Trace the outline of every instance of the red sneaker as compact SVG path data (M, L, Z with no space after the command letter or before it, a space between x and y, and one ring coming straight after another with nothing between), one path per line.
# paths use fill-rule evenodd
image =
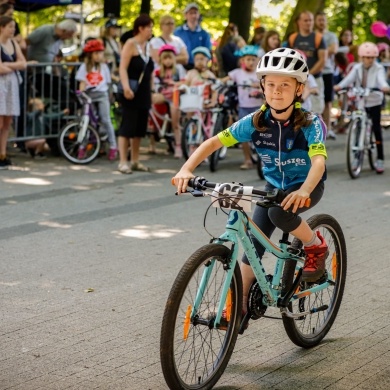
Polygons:
M304 264L302 276L302 280L306 282L315 282L324 274L325 270L325 261L329 253L327 244L321 235L318 230L316 233L317 237L321 240L321 244L317 246L304 247L306 255L306 260Z

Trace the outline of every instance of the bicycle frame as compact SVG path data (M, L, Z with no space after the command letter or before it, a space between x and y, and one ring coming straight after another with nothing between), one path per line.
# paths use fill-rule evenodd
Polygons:
M163 115L160 114L152 108L150 108L149 113L150 118L152 121L161 138L168 134L166 131L168 125L171 121L171 117L167 113ZM158 119L162 120L163 122L161 126L160 125L158 121Z
M82 105L82 115L80 121L80 126L81 130L78 134L77 141L80 145L82 143L85 137L88 126L91 121L93 127L97 129L98 122L98 118L94 111L92 107L92 100L88 95L82 92L78 96L79 101Z
M224 307L236 264L238 260L238 256L239 242L243 247L246 255L255 275L257 281L263 294L263 303L267 306L280 307L283 314L291 318L296 318L312 313L312 311L295 313L290 312L287 307L289 303L329 287L334 281L329 274L326 282L298 292L296 292L298 282L301 276L301 269L298 273L291 289L284 297L281 297L281 282L283 267L285 261L296 261L300 263L304 263L304 258L292 253L287 250L289 243L285 240L281 240L280 246L275 245L255 224L252 219L248 217L241 211L233 210L229 213L225 232L218 238L212 242L220 244L232 243L232 253L226 278L223 286L214 324L214 328L218 327ZM265 249L277 258L274 269L274 273L271 281L268 280L264 267L260 258L250 237L249 231ZM199 289L197 292L191 314L192 319L197 312L214 265L215 261L214 259L206 267L202 276Z

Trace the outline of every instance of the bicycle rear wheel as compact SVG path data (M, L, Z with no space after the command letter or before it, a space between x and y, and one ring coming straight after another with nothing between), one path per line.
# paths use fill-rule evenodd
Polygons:
M187 160L190 156L196 149L204 140L204 134L203 127L199 131L198 124L198 120L194 119L190 119L186 124L182 132L181 145L184 158Z
M186 389L211 389L223 374L233 351L238 334L241 319L242 303L242 283L240 270L238 264L236 264L228 295L230 318L224 331L213 327L216 309L218 308L222 288L226 278L227 270L226 265L229 261L230 251L226 246L215 244L208 244L197 250L186 262L178 274L170 292L163 317L160 344L160 354L162 369L166 382L171 390ZM197 311L191 319L191 313L205 269L213 265L210 277L206 286Z
M291 341L297 345L304 348L310 348L319 344L329 331L337 315L342 299L345 284L347 268L347 255L345 239L341 228L337 221L331 216L324 214L311 216L307 221L310 227L314 230L319 230L327 243L329 250L329 254L326 260L326 275L314 284L322 283L325 279L334 281L326 288L317 292L290 303L289 310L294 313L302 312L325 305L329 307L326 310L296 318L290 318L283 315L283 323L287 334ZM296 271L296 262L292 261L286 261L284 269L282 283L282 294L289 290L292 284ZM313 283L300 282L299 290L303 290L309 288ZM295 239L291 245L295 248L301 248L302 244L299 240Z
M89 125L86 130L86 134L82 142L78 142L78 136L81 129L80 124L77 120L76 122L67 123L59 133L58 144L59 148L63 156L69 161L75 164L88 164L95 160L99 153L101 145L101 141L97 130L93 127Z
M358 178L361 172L363 166L364 154L364 148L359 143L361 133L364 129L363 128L361 118L357 118L352 120L349 126L348 132L347 149L347 166L349 174L353 179Z

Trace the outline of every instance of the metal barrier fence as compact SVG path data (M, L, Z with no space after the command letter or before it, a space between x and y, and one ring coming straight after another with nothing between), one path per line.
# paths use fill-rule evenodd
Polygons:
M20 85L20 116L14 118L13 127L10 134L9 141L14 142L23 141L40 138L52 139L57 137L60 130L68 120L74 119L77 115L77 101L74 94L77 88L77 82L75 78L75 74L81 63L75 62L71 63L48 63L28 64L27 69L21 72L22 82ZM45 110L41 113L37 108L42 102Z

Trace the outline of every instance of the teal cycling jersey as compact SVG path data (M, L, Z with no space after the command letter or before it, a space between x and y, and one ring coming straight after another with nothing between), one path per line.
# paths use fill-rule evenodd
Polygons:
M298 131L294 131L292 121L287 121L283 122L273 119L269 109L265 113L265 123L267 130L263 132L257 131L253 124L253 113L243 118L239 121L235 123L229 128L219 133L218 137L224 146L231 146L240 142L247 142L252 141L263 163L263 171L265 179L276 188L287 189L292 186L299 183L303 183L306 179L311 166L311 157L317 155L321 155L327 158L324 129L318 116L312 114L312 122L308 127L303 127ZM326 172L322 179L326 180Z

